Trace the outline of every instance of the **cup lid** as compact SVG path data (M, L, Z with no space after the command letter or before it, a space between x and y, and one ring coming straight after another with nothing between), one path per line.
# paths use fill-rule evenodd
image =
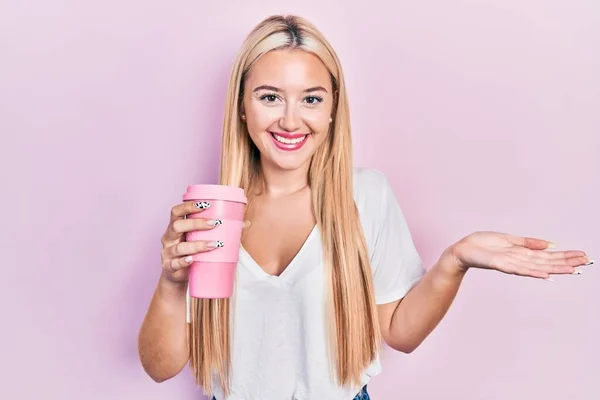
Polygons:
M194 200L222 200L242 203L247 204L247 199L244 194L244 190L241 188L227 185L209 184L198 184L196 185L188 185L186 192L183 196L183 201Z

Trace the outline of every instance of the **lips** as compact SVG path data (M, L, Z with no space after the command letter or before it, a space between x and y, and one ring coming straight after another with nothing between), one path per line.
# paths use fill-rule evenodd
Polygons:
M293 134L281 132L269 132L273 141L277 148L286 151L294 151L298 150L305 144L308 139L309 134Z

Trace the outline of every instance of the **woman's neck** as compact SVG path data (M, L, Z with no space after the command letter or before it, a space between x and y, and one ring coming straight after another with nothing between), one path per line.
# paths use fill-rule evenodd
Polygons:
M289 195L300 191L308 186L308 173L310 162L307 162L306 165L294 170L285 170L273 165L262 162L261 165L265 191L264 194L275 197Z

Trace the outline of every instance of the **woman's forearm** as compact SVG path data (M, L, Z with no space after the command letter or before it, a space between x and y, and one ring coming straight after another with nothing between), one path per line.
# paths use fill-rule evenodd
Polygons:
M140 331L138 341L139 356L144 369L151 378L158 382L162 382L175 376L182 370L189 358L185 304L186 287L180 284L172 283L161 277L155 291Z
M439 260L407 294L398 304L392 316L388 344L399 351L410 353L423 342L443 318L454 300L465 274L466 270L459 267L451 253L450 248L443 253Z

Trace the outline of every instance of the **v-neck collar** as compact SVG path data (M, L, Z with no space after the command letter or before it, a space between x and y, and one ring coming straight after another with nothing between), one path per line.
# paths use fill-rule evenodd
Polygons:
M317 224L315 224L309 234L296 254L284 269L280 275L272 275L265 272L261 266L257 263L246 249L240 244L240 251L239 255L243 265L245 266L256 275L262 278L277 281L289 279L290 276L293 276L294 271L297 267L296 266L310 244L314 239L318 232Z

